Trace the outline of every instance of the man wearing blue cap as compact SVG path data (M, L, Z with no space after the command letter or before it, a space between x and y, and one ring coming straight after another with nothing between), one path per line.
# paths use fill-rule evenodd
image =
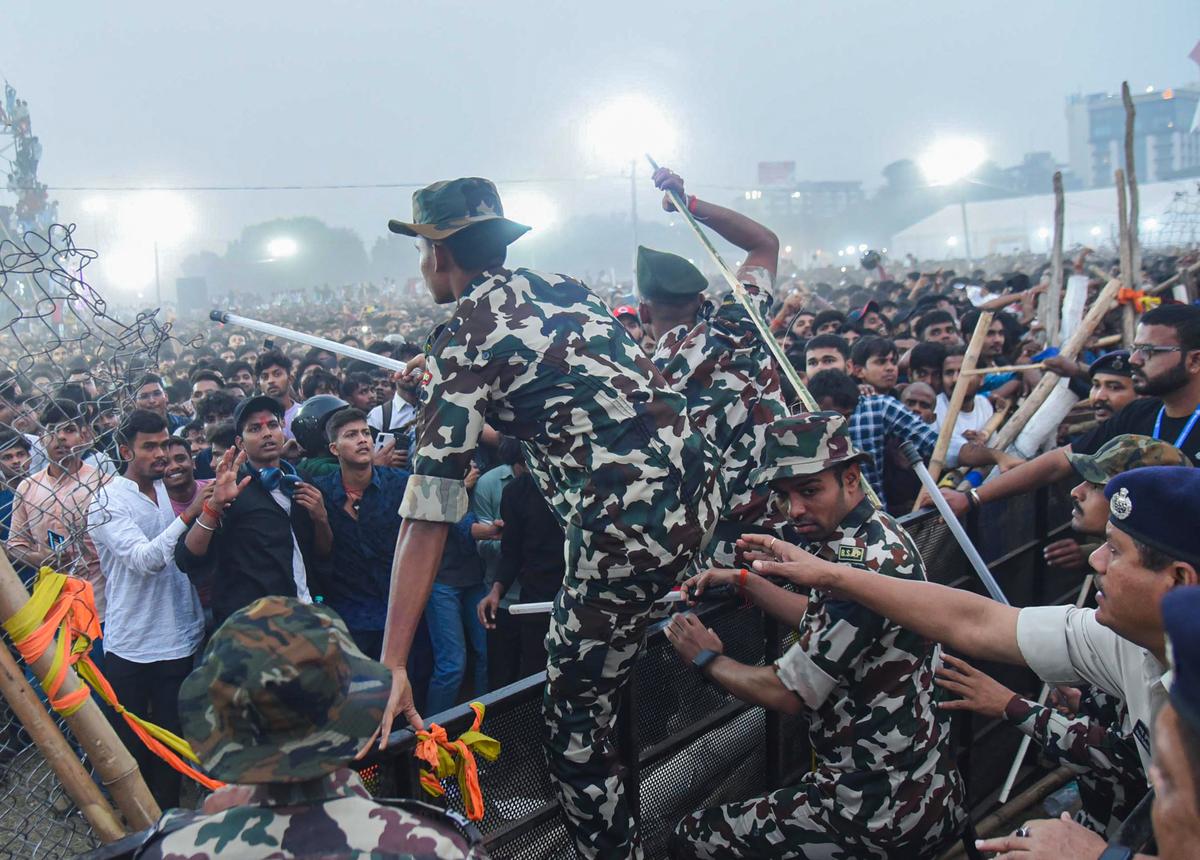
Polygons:
M755 569L859 603L913 631L975 658L1030 666L1047 684L1092 684L1123 700L1127 712L1125 730L1133 734L1141 761L1148 772L1151 762L1150 726L1163 701L1166 654L1160 600L1171 589L1200 582L1200 531L1195 501L1200 495L1200 470L1174 467L1151 467L1131 470L1109 481L1104 492L1111 508L1105 543L1089 557L1097 576L1097 609L1062 606L1015 608L949 586L877 577L797 551L788 551L789 562L755 561ZM753 535L744 538L746 544L766 552L770 542Z

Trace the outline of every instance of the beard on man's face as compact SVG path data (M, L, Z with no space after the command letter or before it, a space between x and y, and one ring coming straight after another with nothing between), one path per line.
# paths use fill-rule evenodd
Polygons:
M1140 395L1159 396L1171 393L1183 387L1190 380L1182 355L1177 365L1153 377L1147 377L1141 368L1134 368L1132 372L1133 388Z

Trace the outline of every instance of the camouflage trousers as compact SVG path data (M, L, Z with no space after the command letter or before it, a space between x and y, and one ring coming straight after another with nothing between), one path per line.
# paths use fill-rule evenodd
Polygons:
M779 790L762 797L697 811L686 817L677 826L670 841L671 857L677 860L700 858L803 858L807 860L867 860L871 858L915 858L934 857L956 836L955 821L942 816L942 824L899 843L881 844L862 828L830 808L828 796L813 782L807 778L799 785Z
M614 725L620 697L642 647L655 600L669 592L690 559L686 556L671 565L613 581L568 579L556 599L547 640L548 657L544 709L548 729L547 746L548 762L578 855L588 858L627 858L643 856L634 816L625 796L622 768L617 755Z

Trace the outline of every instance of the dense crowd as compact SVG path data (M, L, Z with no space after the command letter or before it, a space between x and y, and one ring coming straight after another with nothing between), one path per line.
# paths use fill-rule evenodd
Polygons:
M280 595L336 611L359 650L374 659L383 654L397 543L406 510L414 510L413 467L442 432L428 422L419 440L430 380L425 357L451 315L425 292L391 285L318 289L238 307L239 312L409 365L403 374L328 349L300 347L234 327L180 320L153 353L111 362L94 350L85 328L33 318L13 324L21 340L0 347L0 539L26 582L46 564L88 580L105 633L92 648L124 706L173 731L180 731L179 691L216 628L259 598ZM1145 311L1142 328L1173 331L1181 344L1136 342L1131 351L1110 348L1121 332L1120 307L1105 319L1076 359L1046 345L1040 307L1049 286L1049 260L996 258L962 273L910 260L912 272L891 277L876 257L831 283L801 272L755 275L752 232L743 272L783 351L824 413L843 423L822 425L822 445L852 445L854 464L889 512L911 511L921 489L899 450L911 441L926 459L933 455L978 321L991 318L945 451L947 497L958 512L1071 474L1054 457L1064 450L1090 458L1078 471L1076 536L1047 546L1048 563L1083 570L1098 525L1082 523L1107 483L1105 446L1128 433L1167 439L1191 458L1200 446L1193 412L1158 412L1159 401L1191 397L1200 368L1151 375L1145 368L1165 352L1200 350L1200 326L1178 304ZM484 427L478 448L465 452L465 506L439 499L436 519L448 524L443 552L406 663L417 711L431 714L540 670L555 642L549 614L510 615L507 605L556 600L578 547L560 499L548 498L538 477L548 468L525 440ZM638 297L607 295L614 319L650 357L657 357L682 323L685 340L701 304L680 316L679 295L720 298L717 283L686 285L673 260L644 255ZM1002 417L1050 371L1066 379L1080 403L1056 433L1020 455L991 446ZM768 464L729 459L730 494L713 558L729 569L749 528L723 534L722 526L772 522L765 496L752 493L747 470ZM116 723L164 809L179 803L180 777ZM748 583L744 568L739 579L703 573L696 584L733 584L770 613L789 599ZM1054 746L1057 733L1008 697L1000 713ZM1084 809L1084 821L1103 834L1139 795ZM1117 264L1090 267L1085 251L1067 268L1085 279L1089 305ZM777 420L801 412L786 381L776 375L761 388L779 405ZM1114 741L1106 753L1124 780L1145 762ZM940 732L923 690L912 690L915 727ZM1153 286L1192 258L1152 260L1142 287ZM721 827L702 816L680 830L693 849ZM934 795L959 792L952 769L937 762ZM920 563L897 552L893 577L922 578ZM915 640L891 645L922 666L934 658ZM866 539L904 547L907 539L886 523ZM951 660L951 685L971 689L970 665ZM658 367L670 383L688 349L684 344ZM700 311L708 321L737 312L729 298ZM717 441L738 430L697 411ZM676 627L673 637L682 655L700 633ZM1085 691L1080 720L1105 708ZM780 677L812 673L812 667L780 664ZM810 611L807 604L780 616L795 624ZM796 472L775 472L756 483L796 478ZM980 485L992 465L1004 476ZM813 428L787 426L786 432L801 437Z

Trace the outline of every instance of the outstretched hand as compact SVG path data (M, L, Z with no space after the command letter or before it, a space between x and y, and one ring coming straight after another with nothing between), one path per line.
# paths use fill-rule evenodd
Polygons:
M759 574L779 576L801 586L827 590L831 588L837 567L794 545L768 535L744 534L736 544L748 560L752 560L752 569Z
M221 511L227 507L237 498L240 493L252 480L252 476L247 475L239 481L237 477L241 467L247 460L246 451L238 451L232 447L227 449L215 468L216 476L211 497L212 506Z
M415 731L423 731L425 727L424 721L417 711L413 702L413 695L406 668L392 668L392 684L390 694L381 719L380 724L359 750L354 758L359 759L364 758L378 739L378 749L383 750L387 749L393 722L401 712Z
M944 710L966 710L996 719L1002 718L1008 704L1016 694L985 673L966 662L948 654L943 654L943 665L936 671L935 684L961 697L955 700L942 701L938 706Z

